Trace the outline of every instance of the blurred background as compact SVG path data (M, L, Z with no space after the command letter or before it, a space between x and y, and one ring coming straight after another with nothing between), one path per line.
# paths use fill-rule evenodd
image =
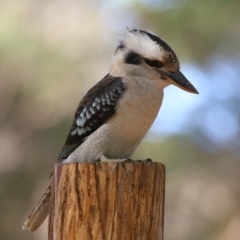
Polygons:
M47 221L34 233L21 230L22 224L38 201L48 185L51 171L68 133L76 107L86 91L104 76L108 71L108 65L120 37L127 27L152 31L166 40L175 51L180 59L182 71L199 91L199 95L190 94L172 86L165 89L165 97L162 109L152 128L134 155L133 159L144 159L149 157L166 165L167 171L165 224L165 240L240 240L240 133L239 125L240 115L240 65L240 0L164 0L104 1L70 0L66 1L40 0L0 1L0 224L0 239L38 240L47 238Z

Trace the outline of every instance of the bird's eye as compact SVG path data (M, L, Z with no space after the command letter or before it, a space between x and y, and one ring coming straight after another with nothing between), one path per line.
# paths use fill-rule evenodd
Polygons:
M144 59L144 62L150 66L156 68L160 68L164 66L165 65L161 62L157 60Z
M126 63L135 65L139 65L142 61L142 59L140 55L136 53L131 51L132 52L130 52L126 55L125 62Z

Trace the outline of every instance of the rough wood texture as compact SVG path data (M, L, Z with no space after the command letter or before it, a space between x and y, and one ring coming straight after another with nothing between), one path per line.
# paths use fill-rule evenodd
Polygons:
M82 163L58 164L55 166L53 187L51 199L51 203L49 223L49 240L163 240L164 210L165 174L165 169L164 164L149 162L112 163Z

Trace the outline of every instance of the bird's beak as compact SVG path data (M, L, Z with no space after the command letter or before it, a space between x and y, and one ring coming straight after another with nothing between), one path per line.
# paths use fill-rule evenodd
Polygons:
M171 83L171 84L175 85L180 88L188 92L198 94L198 92L195 88L187 79L181 72L182 71L177 70L176 72L160 72L167 78L165 79Z

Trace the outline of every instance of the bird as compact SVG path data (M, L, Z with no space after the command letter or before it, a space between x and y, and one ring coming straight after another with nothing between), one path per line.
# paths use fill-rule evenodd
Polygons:
M127 29L118 43L117 47L111 60L108 74L94 86L89 90L80 102L75 113L72 125L58 158L58 163L88 162L105 161L114 161L114 159L130 159L135 150L146 134L156 118L162 104L164 93L164 88L172 84L190 93L199 94L196 89L182 73L180 70L180 64L177 56L170 46L164 40L153 33L142 30L134 29ZM34 231L41 225L49 213L51 184L24 224L23 229Z

